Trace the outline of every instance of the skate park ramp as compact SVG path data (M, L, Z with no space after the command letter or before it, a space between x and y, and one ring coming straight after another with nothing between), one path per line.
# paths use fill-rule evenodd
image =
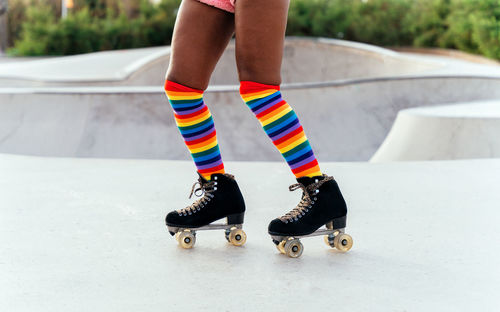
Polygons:
M11 60L6 64L0 65L0 85L5 86L24 86L51 85L78 85L97 84L105 82L106 84L120 82L125 80L134 73L138 71L147 75L148 70L148 66L155 66L159 59L170 53L170 47L155 47L149 48L96 52L71 56L39 58L27 62L25 57L20 59L23 61L15 62ZM136 80L135 83L141 83L141 80ZM160 64L164 65L162 61Z
M0 67L0 86L86 86L107 85L162 86L170 55L170 47L153 47L148 48L97 52L72 56L56 57L31 61L5 64ZM296 38L291 37L286 40L284 50L282 75L284 83L297 83L374 77L402 75L440 69L444 64L416 58L406 58L395 52L373 46L340 40ZM209 83L213 85L237 85L239 81L237 75L234 40L226 48Z
M274 162L226 162L226 168L235 175L246 201L247 211L244 228L248 236L247 243L240 248L227 244L222 230L198 232L196 246L189 250L181 249L168 233L163 220L167 211L187 206L190 186L196 179L191 161L54 158L0 155L0 240L1 248L0 311L7 311L166 311L327 311L333 308L339 311L496 311L500 303L497 293L500 277L498 262L500 255L499 209L500 159L421 162L365 163L322 163L322 170L335 176L349 205L347 232L354 238L354 247L344 255L325 245L322 236L302 239L304 254L296 260L279 254L267 233L268 222L296 205L300 199L300 192L288 192L288 185L296 182L285 164Z
M162 86L169 55L168 46L127 51L112 51L68 57L0 64L0 76L2 80L0 90L0 152L42 156L189 160L190 156L182 142ZM500 66L480 64L456 59L400 53L369 45L338 40L290 38L286 42L282 89L285 98L297 112L320 161L367 161L374 155L388 134L400 110L416 107L426 107L463 102L500 99ZM205 98L214 116L220 145L226 160L282 161L282 157L269 142L260 126L239 97L234 56L234 45L231 43L218 65ZM61 61L62 67L54 66Z
M474 102L442 106L413 108L400 111L390 132L371 160L373 162L422 160L459 159L490 158L500 158L500 101L488 101L486 102Z

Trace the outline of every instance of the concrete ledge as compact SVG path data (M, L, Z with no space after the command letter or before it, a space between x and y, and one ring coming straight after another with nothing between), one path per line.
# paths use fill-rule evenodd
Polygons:
M341 79L329 81L311 82L284 83L279 86L281 90L303 89L316 88L337 87L361 84L380 83L395 81L399 81L403 82L407 81L432 80L437 79L444 80L448 79L455 80L462 80L466 82L469 80L487 80L500 81L500 72L499 75L486 75L482 74L472 75L456 75L452 74L446 75L440 74L422 75L416 76L408 75L393 77L380 77L352 79ZM107 86L50 86L28 87L0 87L0 94L94 94L153 94L164 93L163 86L122 86L111 85ZM239 90L239 85L210 85L205 91L206 93L219 92L234 92Z
M78 82L82 83L96 81L119 81L125 79L144 66L157 59L170 54L170 47L155 47L148 48L124 50L104 51L70 56L54 57L44 59L18 62L10 62L6 64L1 64L0 69L0 78L7 79L14 79L53 82Z
M478 158L500 158L500 101L490 101L488 102L475 102L443 106L413 108L400 111L389 134L371 160L373 162L425 160L467 159Z

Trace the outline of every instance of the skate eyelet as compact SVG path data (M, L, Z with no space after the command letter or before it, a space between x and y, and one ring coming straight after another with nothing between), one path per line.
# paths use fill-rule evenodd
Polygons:
M217 182L214 182L214 185L217 185Z
M214 187L214 191L217 190L217 187Z
M314 200L317 201L317 197L314 197Z
M319 193L319 189L316 189L315 192L316 194Z
M318 179L315 179L315 183L318 183Z
M216 176L215 175L214 180L217 180L218 177Z

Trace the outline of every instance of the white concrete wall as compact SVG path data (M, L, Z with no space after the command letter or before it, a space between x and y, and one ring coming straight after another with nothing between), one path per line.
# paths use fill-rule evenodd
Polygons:
M88 89L35 89L29 90L11 89L0 93L0 152L50 156L191 159L175 124L170 106L161 88L107 88ZM368 160L378 148L388 133L399 110L412 107L500 97L500 80L486 79L427 79L385 80L346 84L327 84L323 87L297 88L283 89L284 97L296 111L318 158L324 161L338 160L343 161ZM205 94L205 99L213 114L224 159L231 160L282 160L253 115L241 100L235 85L231 91L223 91L229 88L215 88Z

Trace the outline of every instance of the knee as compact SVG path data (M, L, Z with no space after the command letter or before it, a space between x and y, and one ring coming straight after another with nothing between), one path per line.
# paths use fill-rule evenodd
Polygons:
M164 86L164 90L169 100L176 100L180 99L179 96L185 97L188 97L185 99L190 99L194 98L198 99L203 96L204 89L200 89L191 87L183 83L179 83L176 79L171 79L167 76L165 80Z
M278 97L281 98L280 92L280 86L278 85L266 84L253 81L249 81L241 80L239 90L240 95L244 102L248 104L249 102L254 100L261 99L267 98L273 103L278 100ZM272 105L268 103L266 104L259 103L261 104L252 104L251 111L261 110L265 106Z
M209 79L203 79L199 77L195 77L191 75L188 75L182 72L179 72L174 69L169 69L165 77L165 87L167 81L171 81L190 88L201 90L206 90L209 84Z
M266 73L262 73L249 71L240 71L239 70L238 75L240 81L252 81L270 85L275 85L279 86L281 83L281 76L277 75L270 75Z
M278 73L274 73L266 72L260 69L256 68L248 67L243 67L245 68L238 69L238 73L239 81L251 81L271 85L281 85L281 75Z
M281 82L281 77L280 68L270 68L270 66L263 64L254 58L252 58L249 60L245 60L244 58L240 58L237 63L238 75L240 81L252 81L270 85L280 85L282 81Z

